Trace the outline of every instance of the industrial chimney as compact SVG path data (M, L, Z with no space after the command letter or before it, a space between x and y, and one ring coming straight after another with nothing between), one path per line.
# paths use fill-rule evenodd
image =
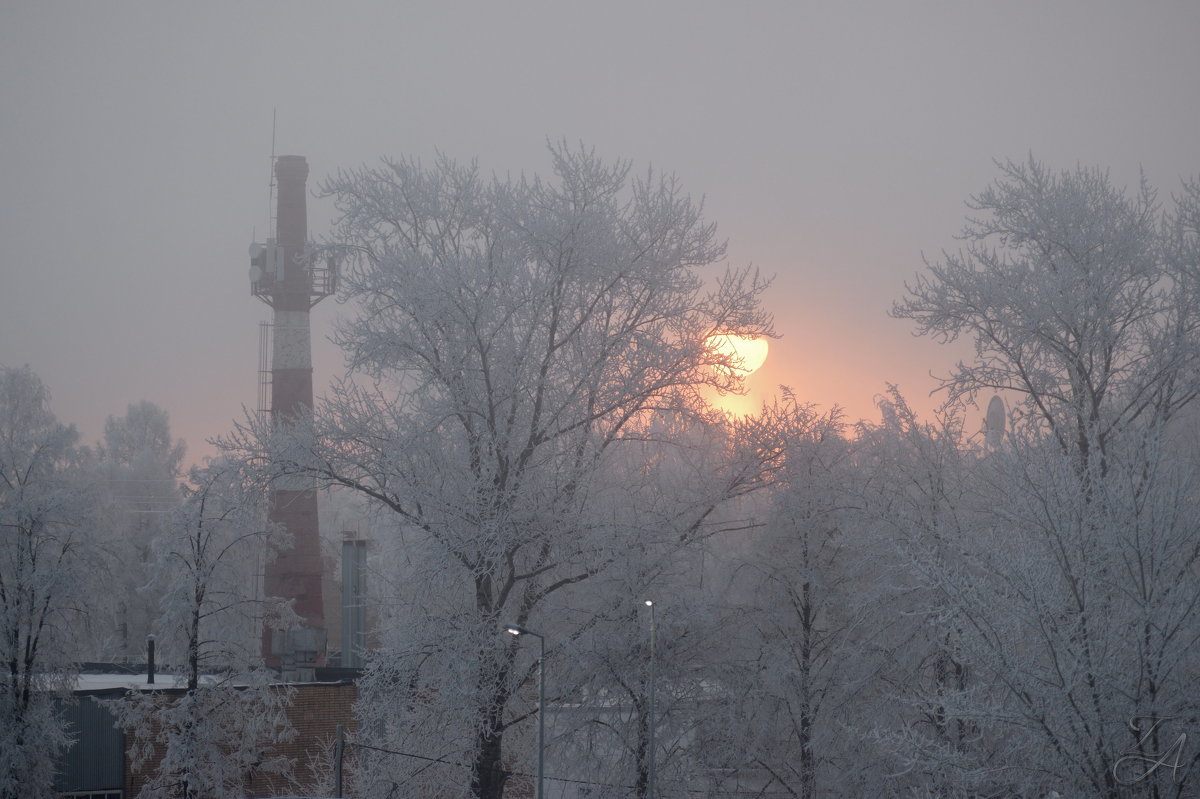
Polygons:
M319 266L313 260L307 238L306 183L309 169L304 156L287 155L276 158L273 172L277 183L277 237L251 245L251 293L273 308L272 342L270 348L268 409L273 426L286 426L312 413L313 392L309 309L335 291L336 271L333 261ZM312 679L312 669L323 664L325 637L321 560L316 491L303 481L279 486L272 492L270 519L288 529L293 543L265 567L264 594L289 599L303 622L303 628L286 632L263 630L263 656L269 666L283 668L285 679Z

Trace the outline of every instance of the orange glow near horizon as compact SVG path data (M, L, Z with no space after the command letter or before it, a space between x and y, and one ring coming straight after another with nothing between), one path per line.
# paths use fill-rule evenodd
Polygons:
M708 347L730 359L733 370L744 378L752 374L760 368L766 360L769 352L769 343L765 337L751 337L727 334L719 334L708 337L705 342Z
M714 390L707 392L709 401L722 411L735 416L744 416L758 413L766 397L761 387L754 386L758 381L751 378L764 364L770 351L767 338L742 336L727 334L715 334L705 339L706 346L729 359L730 369L736 377L740 378L746 394L720 394Z
M801 330L801 334L773 341L769 358L752 374L740 374L743 392L722 394L714 389L707 389L703 396L715 408L735 417L758 415L764 406L781 401L788 390L799 404L814 406L820 413L838 407L849 433L858 420L877 425L881 417L876 402L887 390L888 382L895 382L905 400L921 419L930 420L943 395L930 393L937 381L922 372L923 364L934 361L934 356L946 357L933 342L917 342L925 351L905 359L898 359L895 354L877 346L872 349L865 340L860 351L852 351L815 333ZM968 355L953 352L961 360Z

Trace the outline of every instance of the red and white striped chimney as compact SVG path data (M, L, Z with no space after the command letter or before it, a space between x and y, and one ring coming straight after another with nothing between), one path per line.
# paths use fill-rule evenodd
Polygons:
M274 166L277 187L277 239L252 250L251 292L273 308L273 344L271 350L270 416L274 425L286 425L311 413L313 402L310 309L333 290L333 268L317 268L308 254L306 199L307 162L303 156L287 155L278 157ZM279 552L264 570L264 594L292 600L294 610L302 618L304 628L286 635L264 629L263 654L268 666L305 669L323 665L325 634L317 492L303 483L274 489L269 518L285 527L293 538L289 549Z

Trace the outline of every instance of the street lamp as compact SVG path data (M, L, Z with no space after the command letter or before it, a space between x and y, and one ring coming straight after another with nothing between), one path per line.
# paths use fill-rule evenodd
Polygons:
M544 732L545 710L545 674L544 670L545 654L545 638L540 634L516 625L506 625L506 631L515 636L526 635L532 635L539 639L540 645L540 654L538 662L539 686L538 735L538 763L536 799L544 799Z
M649 608L650 614L649 710L649 763L648 786L648 799L655 799L655 729L656 725L655 712L655 660L656 638L656 624L653 600L646 600L645 605Z

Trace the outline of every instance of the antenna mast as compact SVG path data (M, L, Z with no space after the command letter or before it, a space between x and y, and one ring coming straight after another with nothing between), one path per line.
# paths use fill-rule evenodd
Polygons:
M269 240L273 241L277 238L276 223L275 199L276 181L275 177L276 121L276 108L272 110L272 134L270 164L268 215L269 222L268 233Z

